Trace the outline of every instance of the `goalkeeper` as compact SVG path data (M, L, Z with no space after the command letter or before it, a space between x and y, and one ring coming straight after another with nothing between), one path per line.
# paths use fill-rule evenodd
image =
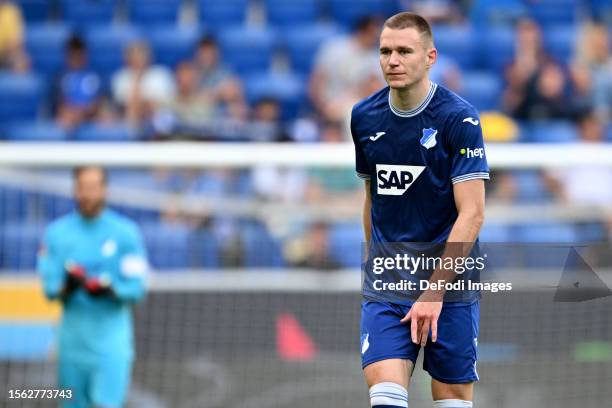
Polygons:
M106 175L103 169L98 167L82 167L74 170L75 195L78 211L68 214L53 222L46 230L38 259L38 271L42 278L45 295L50 299L59 299L64 306L59 331L58 385L62 389L72 389L72 399L65 401L63 406L69 408L106 408L122 406L128 390L133 356L133 338L131 305L145 297L144 277L148 269L145 251L139 230L133 222L105 207L106 185Z

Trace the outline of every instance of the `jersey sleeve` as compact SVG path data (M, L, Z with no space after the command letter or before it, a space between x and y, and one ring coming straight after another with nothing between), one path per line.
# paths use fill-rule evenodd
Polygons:
M359 142L359 138L355 131L354 122L354 117L355 113L353 109L351 116L351 124L350 126L351 134L355 149L356 172L359 177L365 180L369 180L371 176L370 175L369 167L364 153L362 147Z
M112 289L116 296L123 301L134 302L142 300L145 294L145 279L149 269L145 247L139 230L135 226L126 233L122 246L119 261L119 272L117 278L112 283Z
M453 184L474 179L489 179L489 169L486 157L480 119L474 109L464 111L458 115L451 128L449 134L449 142L451 162L451 179Z
M41 278L44 294L50 300L58 298L64 286L65 276L64 270L56 247L51 230L48 228L45 232L42 242L40 246L37 258L37 271Z

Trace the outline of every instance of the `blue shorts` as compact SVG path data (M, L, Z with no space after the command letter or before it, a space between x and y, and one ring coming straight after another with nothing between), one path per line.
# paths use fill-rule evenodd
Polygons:
M438 334L436 343L431 342L431 332L424 350L424 359L423 368L436 380L449 384L470 383L479 379L476 370L478 333L479 327L479 301L469 304L448 303L444 305L438 321ZM399 321L407 314L411 306L384 302L363 301L361 320L361 344L362 368L377 361L394 358L407 359L415 363L421 346L411 342L410 323L404 325Z
M61 389L72 389L72 399L63 401L62 408L76 408L107 407L118 408L124 405L130 380L132 361L128 359L111 358L95 363L77 362L59 359L59 385Z

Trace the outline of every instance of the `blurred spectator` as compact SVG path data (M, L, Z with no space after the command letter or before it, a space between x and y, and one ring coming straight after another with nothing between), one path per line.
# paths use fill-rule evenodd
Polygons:
M161 106L155 117L154 124L158 133L165 134L171 134L175 137L184 134L192 134L193 130L212 120L215 116L215 111L214 103L209 96L200 89L198 74L197 69L194 63L190 61L184 61L178 65L175 72L176 90L174 97L165 104Z
M518 119L527 120L566 119L574 119L579 109L567 95L568 79L560 66L552 61L547 61L540 67L535 75L527 81L526 88L522 99L512 112L514 117Z
M258 166L253 169L252 176L253 190L258 197L266 201L281 203L296 203L302 200L305 192L307 178L304 169L288 168L283 168L268 166Z
M367 17L359 21L353 34L347 37L334 38L323 44L317 55L310 83L310 96L315 108L323 118L334 121L346 119L352 107L356 102L384 86L379 64L379 60L377 47L380 28L378 20Z
M124 109L125 119L129 122L136 125L140 124L146 119L150 118L156 107L172 100L175 94L175 85L172 75L167 68L160 66L150 66L151 55L148 45L139 42L131 45L125 53L125 62L126 66L114 74L112 80L112 92L114 101Z
M23 48L24 36L24 25L20 10L12 1L4 0L0 0L0 69L8 69L19 72L24 71L24 65L28 60Z
M569 92L571 85L568 77L561 66L554 61L544 50L542 39L541 29L534 21L527 19L521 19L517 25L516 42L516 57L506 71L507 88L504 93L504 103L507 111L515 118L521 120L574 119L580 112L581 107L574 100Z
M247 108L244 100L242 87L239 79L232 75L231 71L222 63L217 43L212 37L204 37L199 42L196 52L195 59L195 63L198 73L201 90L205 93L207 98L212 101L215 108L225 111L225 115L233 118L244 119L247 113Z
M285 249L286 258L296 267L307 268L326 271L340 268L340 266L334 259L331 253L330 246L330 229L327 223L321 222L316 222L310 226L304 235L289 242Z
M88 69L87 64L87 52L86 45L79 36L73 36L68 41L65 47L65 54L67 70L61 75L57 97L58 105L58 112L57 119L60 124L70 130L83 122L94 118L98 112L100 107L100 99L101 81L99 76L95 72Z
M401 2L403 10L410 10L426 18L430 24L451 23L458 23L464 20L469 5L465 1L449 0L402 0Z
M612 55L610 51L610 39L606 26L602 24L587 23L583 28L576 50L576 56L572 66L573 77L578 89L588 96L590 104L595 110L600 119L607 124L612 116Z
M307 200L312 203L320 202L338 208L343 205L349 207L353 207L356 200L360 198L363 191L363 184L352 169L345 168L325 167L318 167L308 171L308 182L306 194ZM343 126L339 123L335 122L329 122L323 125L321 132L321 142L326 143L336 143L341 142L345 139Z
M249 134L253 141L265 141L269 142L288 141L289 138L281 122L281 107L278 101L272 98L264 98L256 102L253 110L252 117L252 121L249 125L250 129Z
M612 168L586 165L545 173L545 181L549 189L558 200L569 205L577 205L598 207L600 209L608 209L612 207ZM601 143L604 139L604 127L596 114L590 113L580 118L578 125L581 141L587 143ZM608 214L607 226L610 234L612 234L612 214Z
M540 116L549 115L549 109L545 112L538 112L541 108L533 105L544 105L548 100L535 89L537 84L544 88L544 93L554 98L558 92L562 92L565 79L560 75L558 67L551 62L548 66L548 70L554 77L540 81L545 64L550 61L550 57L546 54L542 40L542 33L537 23L532 20L524 18L517 23L516 30L515 47L516 53L514 60L506 70L506 78L507 86L503 97L506 110L517 119L536 119L532 116Z

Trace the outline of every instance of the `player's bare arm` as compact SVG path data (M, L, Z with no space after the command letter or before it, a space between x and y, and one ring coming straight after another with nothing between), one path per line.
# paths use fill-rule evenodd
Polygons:
M462 243L473 243L477 237L484 220L485 189L483 180L470 180L453 185L453 192L458 214L457 218L451 231L447 242ZM437 321L441 312L445 290L441 289L438 290L428 290L423 293L407 314L401 321L404 323L411 322L411 337L413 342L425 346L430 328L433 342L437 341ZM446 248L443 257L458 257L467 255L471 249L471 245L453 245ZM453 270L437 269L430 278L432 282L440 280L453 281L457 275Z

